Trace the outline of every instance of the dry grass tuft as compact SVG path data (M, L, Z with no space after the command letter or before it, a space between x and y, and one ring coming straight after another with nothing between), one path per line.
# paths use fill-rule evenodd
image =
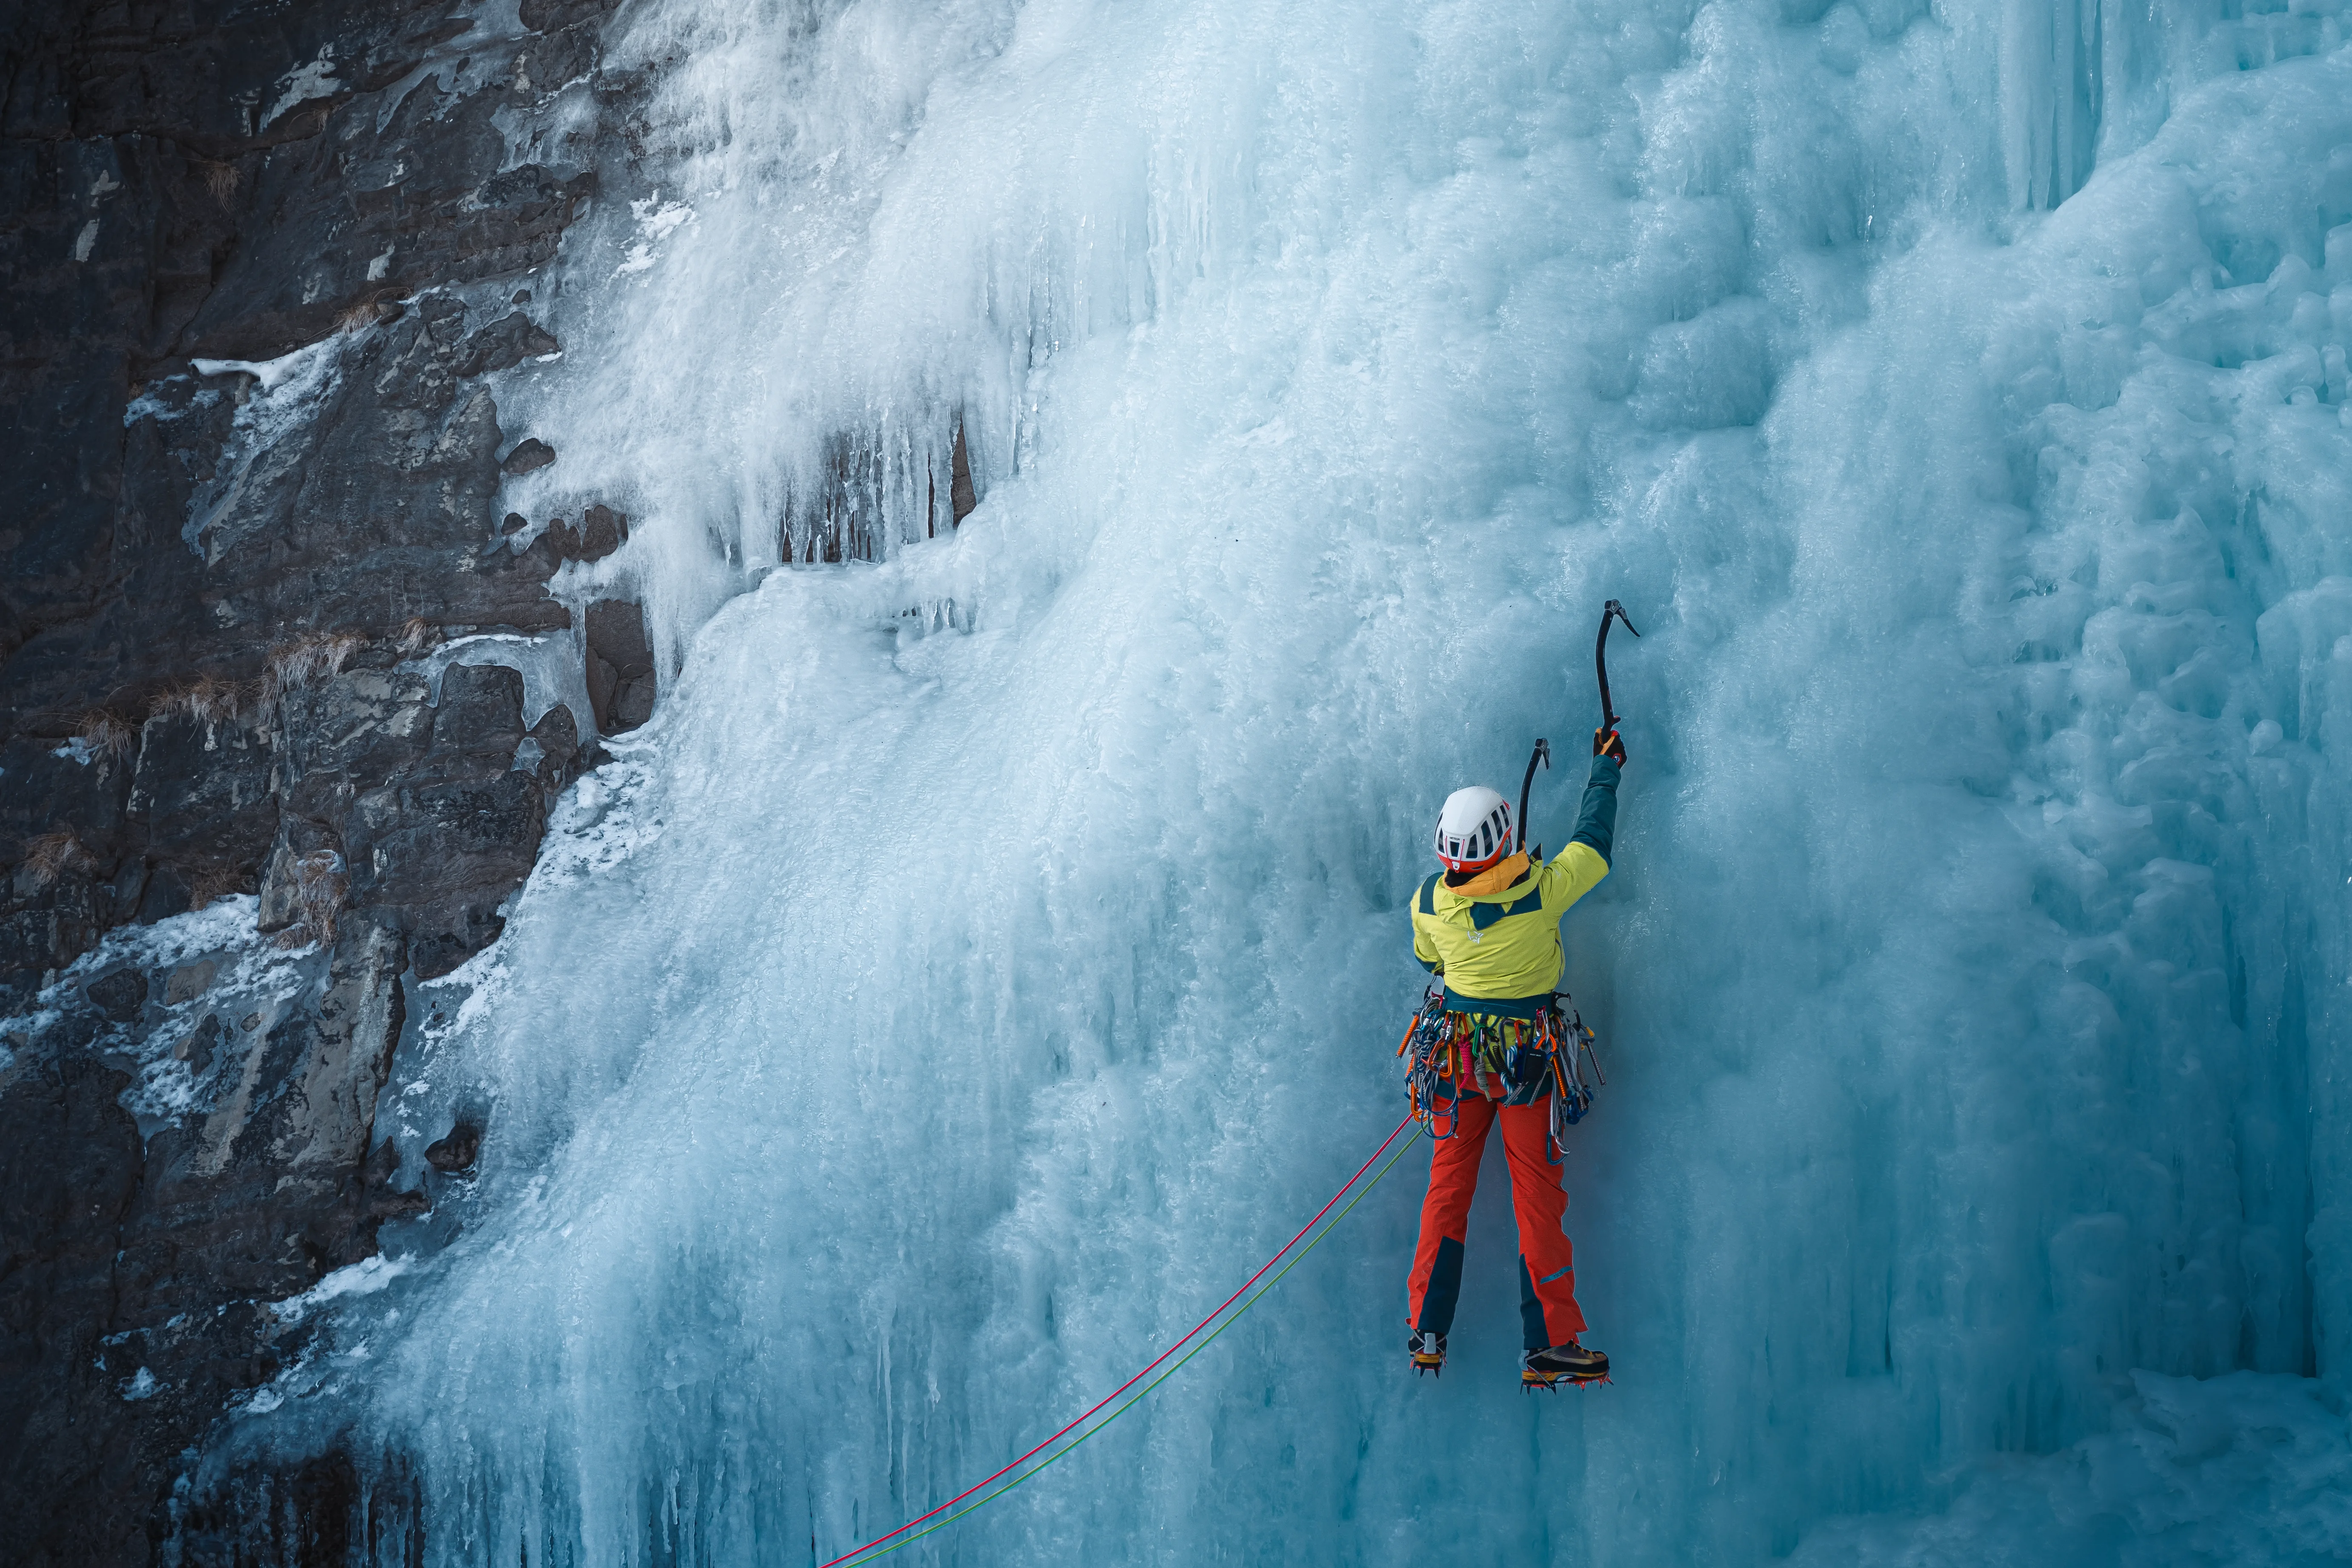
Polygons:
M441 637L441 628L421 616L412 616L404 624L402 629L399 645L404 654L412 658L437 643Z
M333 849L320 849L299 857L295 862L296 900L300 911L298 920L277 936L278 946L292 949L314 942L331 943L335 939L338 918L349 888L344 858Z
M265 724L273 721L280 700L286 692L300 689L338 674L367 640L357 632L310 632L274 649L270 655L257 706L257 715Z
M84 716L75 736L90 753L120 762L129 758L135 746L138 732L129 723L113 714L103 710L93 710Z
M190 685L167 690L157 697L151 707L151 716L189 715L210 726L237 720L257 694L254 686L206 675Z
M241 184L242 172L235 163L197 157L193 161L201 184L215 200L225 205Z
M247 878L230 866L209 865L197 869L189 879L192 907L201 910L224 897L247 891Z
M268 664L268 681L278 692L299 689L340 673L350 659L365 643L365 637L353 632L329 633L313 631L273 650Z
M375 296L357 300L341 311L335 321L336 330L345 333L357 333L376 325L386 319L386 310Z
M47 889L68 872L85 872L95 868L96 861L70 829L58 829L35 837L27 845L26 861L37 888Z

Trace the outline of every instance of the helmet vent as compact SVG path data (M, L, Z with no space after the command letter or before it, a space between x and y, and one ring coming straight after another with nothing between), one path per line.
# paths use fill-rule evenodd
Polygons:
M1455 792L1444 804L1433 838L1434 851L1450 868L1459 871L1479 869L1496 860L1511 844L1514 826L1511 806L1498 793L1486 786L1475 786Z

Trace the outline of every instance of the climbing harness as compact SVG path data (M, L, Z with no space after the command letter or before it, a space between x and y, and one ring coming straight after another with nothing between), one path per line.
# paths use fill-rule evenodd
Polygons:
M1445 1010L1444 989L1432 985L1402 1039L1396 1055L1404 1059L1410 1116L1434 1142L1451 1138L1458 1128L1460 1094L1473 1092L1480 1077L1493 1077L1507 1089L1509 1103L1527 1103L1548 1093L1551 1100L1547 1158L1556 1165L1564 1160L1566 1130L1579 1123L1593 1106L1595 1086L1606 1085L1594 1049L1595 1038L1566 993L1555 993L1551 1004L1528 1020Z
M824 1563L819 1568L863 1567L963 1518L1045 1471L1133 1408L1270 1293L1287 1273L1314 1250L1385 1176L1419 1138L1419 1132L1405 1140L1369 1182L1357 1184L1414 1121L1410 1116L1400 1121L1376 1151L1309 1221L1234 1292L1183 1336L1113 1392L1019 1458L952 1498L890 1531ZM964 1508L955 1506L1024 1467L1094 1417L1211 1326L1217 1324L1201 1342L1107 1415L1043 1459ZM1228 1314L1230 1309L1295 1247L1299 1248L1273 1278ZM1355 1194L1335 1215L1330 1212L1353 1188ZM1316 1231L1303 1248L1297 1244Z

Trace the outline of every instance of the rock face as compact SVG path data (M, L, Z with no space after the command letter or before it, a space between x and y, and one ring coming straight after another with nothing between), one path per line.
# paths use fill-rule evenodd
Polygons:
M398 665L352 669L283 701L274 793L281 807L263 882L259 926L266 932L320 922L305 905L318 902L320 871L367 921L403 931L420 979L446 973L496 937L502 924L496 909L527 875L541 836L548 802L575 773L581 751L570 711L555 705L527 733L522 723L523 681L505 667L452 667L444 676L437 707L425 676Z
M563 558L554 545L497 545L502 433L488 378L559 346L502 285L546 261L593 191L590 174L510 168L494 114L540 105L541 88L593 72L603 5L524 5L548 31L483 40L454 3L357 0L235 10L212 26L159 0L105 7L19 7L5 43L0 178L6 181L0 405L15 504L1 521L0 862L26 866L46 835L48 855L0 907L0 1005L108 929L253 880L277 831L268 750L276 696L364 645L429 642L478 630L555 633L572 622L544 586Z
M625 601L600 600L589 605L586 615L589 689L600 728L609 732L635 728L649 716L655 695L654 658L640 608Z
M120 1101L129 1076L109 1065L115 1047L134 1042L147 1003L126 1017L136 981L158 997L180 977L121 970L107 977L104 1004L76 1010L16 1052L0 1089L9 1136L0 1137L0 1177L9 1196L0 1231L8 1267L0 1277L0 1370L16 1420L0 1435L0 1464L6 1474L10 1563L146 1563L167 1525L160 1506L184 1449L234 1394L269 1380L300 1342L299 1326L281 1322L266 1303L296 1296L329 1271L370 1255L380 1222L423 1207L423 1195L389 1190L387 1162L368 1159L377 1101L404 1017L403 939L378 925L353 925L331 948L289 963L301 989L275 1005L238 997L224 1017L183 980L184 1007L202 1016L173 1054L215 1088L207 1110L143 1134L139 1121Z
M457 0L311 0L292 5L196 7L154 0L13 8L0 28L0 458L11 502L0 517L0 1560L16 1565L146 1563L173 1530L167 1500L184 1455L236 1395L271 1378L300 1332L266 1307L373 1253L376 1226L426 1201L392 1189L374 1116L413 982L449 971L498 935L500 907L530 869L551 799L598 753L564 704L536 711L517 669L455 661L468 637L541 638L582 678L599 729L625 729L650 712L655 674L640 611L618 599L570 610L548 591L560 567L622 547L626 520L593 507L580 531L508 527L499 500L508 477L558 460L544 440L500 427L497 388L561 346L533 310L528 286L595 196L592 140L624 132L633 85L599 75L599 34L612 0L526 0L503 22ZM286 942L278 1001L227 1003L233 952L126 963L33 998L110 932L202 909L228 894L257 894L256 925ZM541 113L562 93L593 108L513 167L499 117ZM195 1089L183 1110L132 1110L134 1078L166 1061ZM457 1129L434 1169L469 1169L482 1133ZM331 1463L285 1486L334 1492Z

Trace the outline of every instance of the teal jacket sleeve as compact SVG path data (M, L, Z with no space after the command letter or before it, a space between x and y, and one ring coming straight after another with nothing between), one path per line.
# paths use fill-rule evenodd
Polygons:
M1617 761L1603 754L1593 759L1579 816L1570 842L1588 845L1607 863L1612 858L1614 823L1617 805L1616 791L1622 770Z

